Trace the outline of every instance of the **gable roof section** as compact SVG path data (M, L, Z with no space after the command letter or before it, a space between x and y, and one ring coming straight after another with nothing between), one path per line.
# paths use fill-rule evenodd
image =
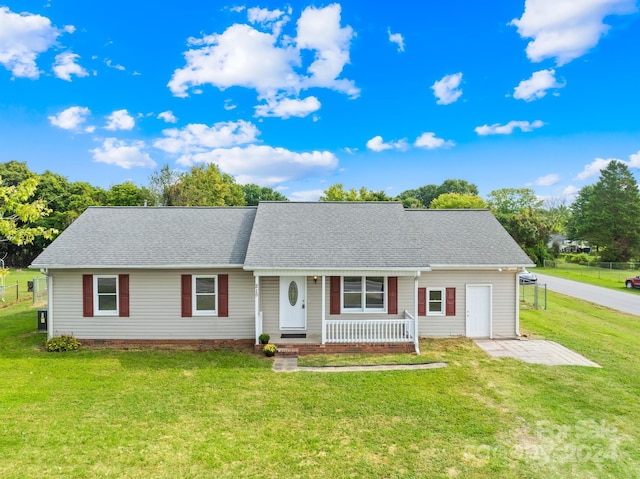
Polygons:
M179 207L90 207L35 259L31 266L36 268L123 267L139 268L180 267L242 266L256 211L256 207L213 207L209 208Z
M434 269L438 267L488 266L501 267L511 267L534 266L530 259L489 210L448 210L429 209L425 210L407 210L406 214L415 229L427 260Z
M252 270L345 270L349 269L366 270L382 269L411 270L429 269L415 237L414 229L408 221L401 202L260 202L245 260L245 269Z

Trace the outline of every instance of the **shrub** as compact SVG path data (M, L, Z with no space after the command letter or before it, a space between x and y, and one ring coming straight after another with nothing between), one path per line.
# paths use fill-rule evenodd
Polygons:
M564 258L567 262L577 264L588 266L590 262L594 261L595 258L586 253L579 253L575 254L568 254L564 255Z
M266 344L262 349L262 350L266 356L270 357L275 355L277 351L277 346L273 344Z
M53 337L48 340L45 345L46 350L50 352L60 352L67 351L76 350L82 345L77 339L72 336L66 335L61 336Z
M270 339L270 335L265 333L263 333L259 335L259 340L261 344L266 344L268 343Z

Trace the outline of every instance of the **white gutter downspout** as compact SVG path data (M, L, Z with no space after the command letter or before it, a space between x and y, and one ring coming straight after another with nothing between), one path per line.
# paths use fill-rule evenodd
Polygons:
M323 275L321 281L322 281L321 290L321 330L322 328L321 337L321 343L323 346L326 342L326 276Z
M259 344L259 335L262 334L262 319L260 315L260 304L259 291L260 285L259 276L254 276L255 292L254 304L255 324L255 345Z
M521 337L520 328L520 319L519 312L520 314L519 301L519 277L517 273L515 276L515 310L516 318L515 329L516 337Z
M415 351L417 355L420 355L419 340L419 331L418 324L419 320L418 311L418 284L420 275L420 271L417 271L414 280L414 341Z

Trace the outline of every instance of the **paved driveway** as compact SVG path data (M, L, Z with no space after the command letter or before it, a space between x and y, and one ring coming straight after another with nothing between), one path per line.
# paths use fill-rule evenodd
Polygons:
M494 357L508 357L518 359L529 363L553 366L562 365L571 365L593 367L600 367L600 366L581 355L555 342L546 340L501 340L479 339L473 341L481 348L490 355Z
M609 289L545 275L536 273L539 284L546 284L549 290L564 294L620 311L635 315L640 316L640 295L619 291Z

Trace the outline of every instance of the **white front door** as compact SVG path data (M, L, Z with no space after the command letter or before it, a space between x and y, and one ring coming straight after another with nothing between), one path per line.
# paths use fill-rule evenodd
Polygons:
M306 277L280 277L280 329L306 329Z
M491 326L492 318L492 292L491 285L467 285L466 290L466 336L473 338L488 338L492 336L492 330Z

